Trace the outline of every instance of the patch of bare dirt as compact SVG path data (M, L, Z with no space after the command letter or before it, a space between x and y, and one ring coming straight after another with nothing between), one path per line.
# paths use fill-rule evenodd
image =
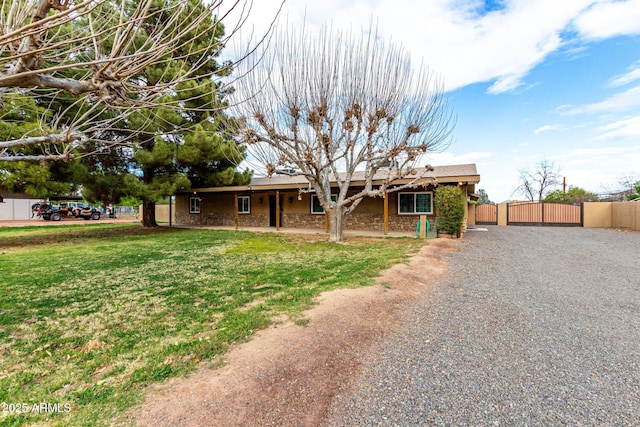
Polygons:
M333 397L346 391L359 369L362 359L373 343L402 324L403 307L423 292L431 292L431 283L447 269L443 252L455 248L455 242L446 238L433 241L412 258L409 265L399 264L384 272L375 286L348 290L338 290L322 294L317 305L305 314L311 319L307 326L297 326L291 323L278 325L260 332L248 343L240 345L227 354L225 366L214 370L205 367L186 378L175 378L150 390L144 405L126 417L139 426L208 426L321 425Z

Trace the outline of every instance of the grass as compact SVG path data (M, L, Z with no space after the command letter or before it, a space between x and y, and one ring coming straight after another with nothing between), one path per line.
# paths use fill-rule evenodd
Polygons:
M216 367L231 344L248 341L257 330L267 327L276 317L284 314L303 327L309 321L303 314L318 294L331 289L369 285L380 271L405 260L422 245L417 239L353 239L344 244L329 243L324 237L298 238L279 235L221 231L168 229L147 230L135 225L93 225L49 227L0 228L0 398L4 411L0 416L0 425L106 425L123 423L126 410L142 402L146 386L172 377L186 374L204 362ZM16 414L10 404L23 404L30 409L28 413ZM33 411L33 403L49 403L49 410Z

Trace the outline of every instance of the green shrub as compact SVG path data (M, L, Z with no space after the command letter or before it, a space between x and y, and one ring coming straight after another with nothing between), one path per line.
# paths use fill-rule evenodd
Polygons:
M456 186L443 186L438 187L435 192L435 205L438 217L437 227L439 232L440 231L454 235L458 235L462 231L465 213L465 197L461 189Z

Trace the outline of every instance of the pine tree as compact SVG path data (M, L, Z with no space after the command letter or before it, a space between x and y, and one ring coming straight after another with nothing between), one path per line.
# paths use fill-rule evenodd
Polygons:
M196 80L192 79L182 82L163 98L159 99L156 108L142 111L130 117L129 130L134 136L134 164L139 173L128 175L126 181L128 194L143 200L143 225L149 227L157 225L155 218L155 203L159 198L171 195L177 190L205 186L244 184L250 180L250 173L237 173L235 167L244 157L244 151L235 140L229 137L232 119L224 115L225 101L218 84L209 77ZM221 77L230 71L230 64L219 64L214 56L220 47L218 45L204 61L201 54L191 56L191 52L200 52L210 42L206 38L223 39L224 29L222 24L215 26L215 33L207 32L212 22L202 22L200 26L183 35L179 43L183 47L176 53L188 59L181 63L162 63L146 68L138 79L148 85L162 84L185 72L184 65L197 69L197 74L205 76L216 75ZM200 0L189 0L184 19L191 13L197 15L204 6ZM162 0L157 2L158 11L155 20L167 19L167 4L177 0ZM187 107L184 113L164 105L175 105L176 101Z

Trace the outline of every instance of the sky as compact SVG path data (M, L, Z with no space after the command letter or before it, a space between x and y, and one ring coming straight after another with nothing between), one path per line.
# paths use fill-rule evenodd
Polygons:
M322 0L285 0L280 17L280 22L306 23L307 27L319 27L324 24L347 29L367 28L373 19L381 36L400 43L410 52L413 63L424 62L443 79L448 100L457 118L452 143L446 151L432 154L427 160L432 165L476 163L481 179L479 186L496 202L522 198L517 192L520 171L534 169L542 161L553 162L568 186L576 186L600 194L615 191L623 178L633 176L640 180L640 0ZM244 28L263 32L281 6L282 0L256 0Z

